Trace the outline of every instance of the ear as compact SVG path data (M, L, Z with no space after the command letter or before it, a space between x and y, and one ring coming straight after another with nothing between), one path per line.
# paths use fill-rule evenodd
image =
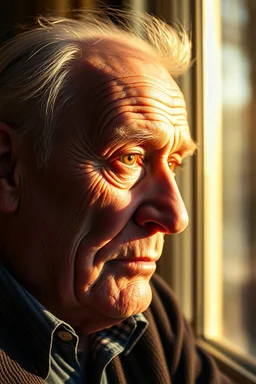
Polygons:
M18 207L19 202L18 200L19 198L17 186L14 175L15 170L16 160L14 154L14 140L15 134L11 128L6 124L0 121L0 213L6 213L8 214L15 213Z

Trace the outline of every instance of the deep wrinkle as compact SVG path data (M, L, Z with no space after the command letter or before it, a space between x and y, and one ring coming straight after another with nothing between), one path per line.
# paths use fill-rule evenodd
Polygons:
M143 83L143 90L140 92L137 84L138 96L131 97L123 90L118 92L126 95L122 98L116 98L109 94L99 100L96 99L96 106L104 104L101 112L101 117L98 123L102 130L105 130L106 126L111 123L109 116L112 114L115 109L120 108L120 115L122 112L122 108L127 107L131 113L141 113L141 118L148 118L144 115L147 113L146 107L152 108L153 107L156 109L159 116L161 115L164 120L168 121L166 114L168 115L170 123L174 125L180 125L182 121L186 122L187 115L185 109L185 104L183 99L180 94L169 96L168 101L161 97L161 101L159 101L159 89L157 95L152 95L154 88L149 87L150 92L145 92L145 88ZM119 117L115 114L115 118ZM163 93L162 88L160 93ZM110 97L112 100L108 101Z
M149 147L159 147L159 137L161 137L160 131L162 130L165 135L168 135L168 131L166 127L162 128L160 122L147 122L143 125L139 119L138 122L133 121L133 122L116 127L113 131L112 137L105 145L106 149L102 151L102 156L108 158L113 155L116 149L124 147L124 153L129 153L130 151L129 147L137 146L141 146L142 148ZM196 143L192 139L190 135L187 135L188 137L181 141L181 143L178 139L179 146L175 147L175 152L179 152L183 158L188 155L193 155L197 147ZM181 125L177 127L173 127L173 129L178 129L180 135L184 130L187 134L187 126ZM171 149L170 154L173 153Z

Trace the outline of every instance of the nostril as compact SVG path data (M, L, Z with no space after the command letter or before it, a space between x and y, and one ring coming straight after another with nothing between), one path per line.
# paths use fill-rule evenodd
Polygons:
M159 232L166 234L176 234L182 232L186 227L188 223L188 215L182 199L172 198L166 198L160 201L157 198L156 202L149 204L143 204L139 206L134 214L133 218L136 224L137 225L145 229L152 234Z

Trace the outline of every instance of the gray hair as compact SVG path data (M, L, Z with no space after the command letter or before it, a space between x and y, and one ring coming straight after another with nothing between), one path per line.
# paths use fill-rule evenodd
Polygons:
M72 100L73 95L68 83L73 64L86 55L84 51L85 45L90 39L109 37L128 37L133 36L140 44L144 44L166 68L172 76L177 76L185 72L190 65L191 55L191 45L189 37L183 28L171 27L163 21L148 14L138 14L134 12L111 12L111 17L104 11L84 11L77 19L59 18L39 18L37 27L21 33L3 45L0 49L0 119L13 126L20 135L32 134L34 144L38 162L41 166L46 163L51 151L52 143L52 135L58 124L58 117L64 106L66 107Z

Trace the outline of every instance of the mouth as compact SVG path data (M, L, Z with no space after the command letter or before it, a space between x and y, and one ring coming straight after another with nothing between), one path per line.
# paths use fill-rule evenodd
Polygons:
M111 261L115 261L130 262L137 262L154 263L158 261L159 257L151 257L147 256L143 257L136 257L132 256L134 257L117 258Z
M113 265L114 268L120 270L118 271L123 271L123 273L130 276L133 275L148 275L148 274L152 275L154 272L156 268L156 262L159 258L147 257L128 257L124 258L117 258L110 261L110 265Z

